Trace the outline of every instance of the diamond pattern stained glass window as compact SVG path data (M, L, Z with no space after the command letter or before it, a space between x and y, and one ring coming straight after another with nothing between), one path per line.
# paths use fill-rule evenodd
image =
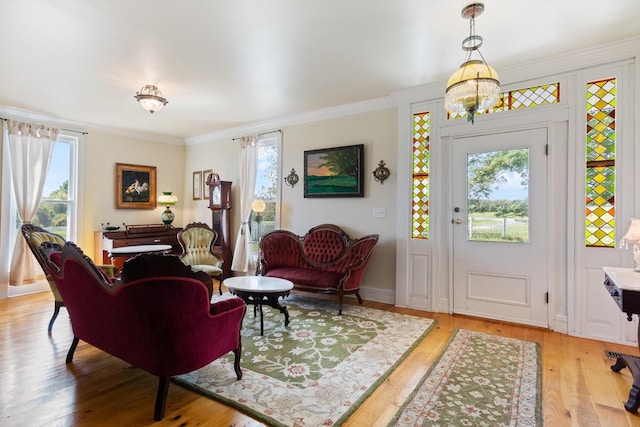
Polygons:
M501 93L499 102L491 109L484 111L478 111L475 115L485 114L516 109L537 107L542 105L558 103L560 100L560 83L553 83L510 91ZM461 114L454 113L447 116L449 120L463 117Z
M419 239L429 239L429 173L430 151L430 112L414 113L413 144L412 185L412 238Z
M615 122L616 100L616 78L605 79L587 83L586 148L586 208L585 235L587 247L608 247L613 248L615 244L615 208L614 204L615 188L615 151L616 137Z

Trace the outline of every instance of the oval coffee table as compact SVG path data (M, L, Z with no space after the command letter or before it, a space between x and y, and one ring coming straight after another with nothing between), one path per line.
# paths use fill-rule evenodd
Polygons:
M290 291L293 287L293 283L287 280L272 277L256 276L236 276L224 280L223 283L229 290L233 294L243 299L247 305L254 305L254 317L256 313L256 309L259 310L260 318L261 336L264 330L262 305L267 305L279 310L285 317L285 326L289 325L289 314L286 306L281 305L278 301L278 297L285 297L289 295Z

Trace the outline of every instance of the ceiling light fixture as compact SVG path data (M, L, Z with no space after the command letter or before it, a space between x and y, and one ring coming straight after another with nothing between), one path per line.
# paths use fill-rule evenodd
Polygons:
M164 107L168 102L163 96L162 92L154 85L145 85L138 91L134 97L140 104L144 109L148 111L152 114L156 111L158 111Z
M470 35L462 41L462 49L467 52L465 61L460 67L448 80L445 98L445 109L450 113L467 114L467 120L474 123L475 112L486 110L494 106L499 102L500 90L498 76L495 70L487 64L479 49L482 45L483 38L475 33L475 18L483 13L485 6L481 3L474 3L462 8L462 17L470 20ZM481 59L471 59L472 53L477 51Z

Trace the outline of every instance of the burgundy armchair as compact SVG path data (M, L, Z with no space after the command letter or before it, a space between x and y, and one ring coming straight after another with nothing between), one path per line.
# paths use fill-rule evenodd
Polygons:
M110 281L77 246L67 241L60 252L57 245L41 245L41 251L47 258L47 268L62 295L70 317L74 338L65 361L71 364L77 344L82 340L151 374L160 377L154 412L154 420L161 420L164 416L170 376L187 373L205 366L232 350L235 356L234 367L238 380L243 376L240 367L241 345L240 330L246 307L241 298L233 298L210 304L208 290L201 281L187 277L148 277L125 283ZM61 271L56 264L62 264Z

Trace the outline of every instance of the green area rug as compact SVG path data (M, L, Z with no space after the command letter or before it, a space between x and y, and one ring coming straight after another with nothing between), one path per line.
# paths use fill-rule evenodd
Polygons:
M252 307L248 307L242 330L242 362L243 378L237 381L234 373L232 353L199 370L173 378L174 382L227 404L271 426L338 426L353 412L408 354L435 324L433 320L345 304L342 316L337 315L337 302L296 295L283 300L291 314L289 327L284 327L284 317L280 312L269 307L264 307L264 336L260 335L260 317L254 318Z
M467 330L459 329L454 334L439 360L429 371L421 381L395 417L389 426L542 426L541 405L541 375L540 352L538 343Z

